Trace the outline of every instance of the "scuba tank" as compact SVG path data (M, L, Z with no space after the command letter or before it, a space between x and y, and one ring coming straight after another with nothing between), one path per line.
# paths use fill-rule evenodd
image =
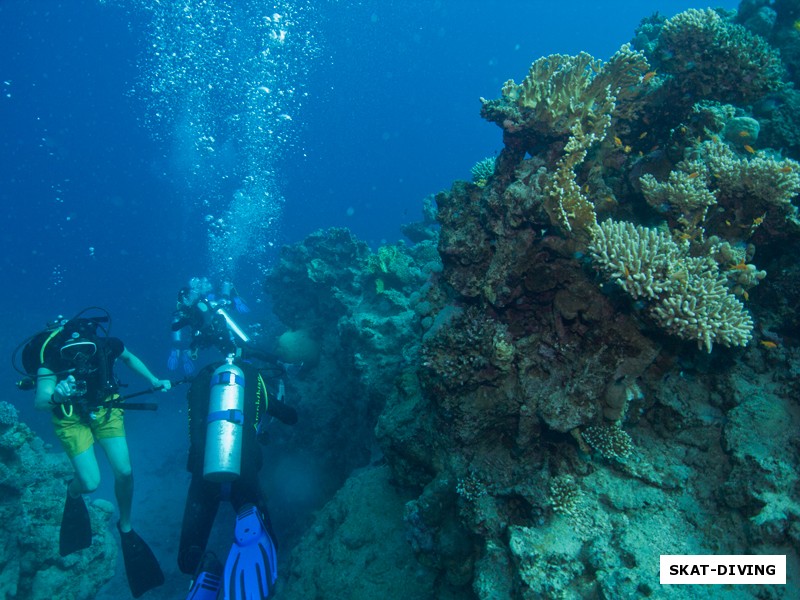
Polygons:
M245 380L243 371L233 363L233 356L229 355L225 363L216 369L211 377L203 472L204 479L214 482L229 482L238 478L240 474L244 418Z

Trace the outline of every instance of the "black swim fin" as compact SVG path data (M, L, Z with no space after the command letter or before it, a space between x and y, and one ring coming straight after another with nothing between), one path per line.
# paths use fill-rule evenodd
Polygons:
M92 533L90 516L82 495L72 498L67 491L67 496L61 523L59 539L59 552L62 557L91 546L92 540Z
M265 600L270 596L277 578L277 556L275 546L257 509L252 505L247 505L238 513L235 529L235 541L227 558L223 582L225 600Z
M130 589L134 598L138 598L149 590L162 585L165 580L164 575L157 560L152 551L140 536L133 530L125 533L120 530L121 544L126 573Z

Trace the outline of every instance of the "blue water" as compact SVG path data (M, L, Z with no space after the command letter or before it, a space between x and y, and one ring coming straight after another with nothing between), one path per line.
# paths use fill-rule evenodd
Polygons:
M0 0L0 204L5 212L0 263L2 329L0 343L6 352L58 314L70 315L88 304L107 307L114 316L113 332L162 376L169 347L168 325L177 290L192 276L225 269L254 308L254 318L269 320L268 301L259 281L283 244L299 241L318 228L343 225L373 246L401 238L400 225L420 218L422 198L469 177L471 165L501 149L501 130L479 118L479 97L496 98L507 78L523 79L532 61L545 54L586 52L605 60L630 39L639 21L657 10L668 16L699 4L666 0L583 2L503 0L238 2L232 12L223 1L195 2L197 30L146 7L156 2L97 0ZM129 432L143 490L158 489L158 476L181 466L185 422L178 392L157 415L131 415ZM52 441L47 415L34 415L31 396L13 391L16 374L7 367L0 376L0 384L40 436ZM213 15L234 25L235 33L224 38L202 19ZM232 199L252 181L266 196L236 204ZM229 238L249 227L254 233L241 251ZM222 244L209 238L221 218L228 236ZM162 77L172 81L169 93L153 93ZM169 61L162 56L175 48L188 52ZM213 133L204 150L195 144L204 133ZM739 3L729 0L713 4L730 9ZM265 21L248 21L259 9ZM163 0L160 5L173 7L185 4Z
M170 22L154 32L156 14L142 9L151 2L6 0L0 3L0 200L7 216L0 237L2 241L0 314L7 315L0 339L6 349L50 319L95 304L107 307L115 317L115 331L152 364L162 365L168 348L166 328L176 291L190 276L213 271L206 218L224 214L248 169L240 169L242 149L219 139L214 163L187 170L181 149L193 136L178 120L156 119L159 108L144 92L157 78L176 74L152 72L156 44L175 45L180 33ZM400 238L399 224L419 219L422 198L469 177L470 166L502 148L500 130L479 118L479 97L496 98L504 80L524 78L531 61L544 54L586 52L605 59L630 38L639 21L657 10L669 16L693 5L689 2L568 2L478 1L396 2L364 1L237 3L264 7L264 16L295 7L300 25L289 29L289 39L311 39L309 44L284 45L277 60L294 64L290 73L273 75L303 96L301 102L280 99L292 113L285 123L287 141L268 140L272 177L282 198L276 223L263 236L269 243L259 260L267 268L282 243L298 241L319 227L346 226L373 246ZM189 72L196 80L176 82L184 98L212 81L231 91L231 99L195 116L217 126L247 106L237 106L235 68L202 54L202 47L172 68ZM230 274L247 298L263 299L258 267L238 263ZM229 42L224 60L239 65L252 58L245 47L240 56ZM213 11L223 12L226 2L194 3ZM8 372L0 382L8 388L15 375ZM736 2L729 0L716 5L734 9ZM191 100L183 108L192 114Z

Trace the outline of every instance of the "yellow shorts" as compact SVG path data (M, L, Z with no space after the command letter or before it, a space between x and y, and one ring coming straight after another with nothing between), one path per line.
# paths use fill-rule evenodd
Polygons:
M53 419L56 434L69 457L72 458L89 449L96 440L118 437L125 437L123 418L124 411L120 408L111 408L109 413L109 408L101 407L92 413L93 417L89 419L81 417L76 409L70 417L59 413L54 414Z

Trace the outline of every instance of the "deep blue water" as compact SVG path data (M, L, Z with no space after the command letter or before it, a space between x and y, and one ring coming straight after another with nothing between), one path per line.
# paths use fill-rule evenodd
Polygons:
M151 14L139 9L150 2L79 0L0 0L0 204L5 212L0 273L2 279L0 344L5 352L58 314L69 315L88 304L106 306L114 316L114 331L160 375L169 350L168 324L177 289L191 276L211 271L207 216L224 214L233 194L253 167L243 167L245 143L235 137L229 100L210 104L214 122L230 128L196 177L181 161L184 130L179 122L154 119L155 109L142 92L142 81L155 76L143 70L154 51ZM544 54L586 52L605 60L630 39L639 21L657 10L669 16L698 3L666 0L588 2L435 0L305 2L302 23L288 35L310 35L316 51L293 57L291 46L280 48L303 74L293 84L303 100L289 102L286 144L270 137L270 166L282 203L260 266L269 265L281 244L295 242L320 227L345 226L374 246L400 238L400 224L420 219L422 198L469 177L470 166L501 149L501 131L479 117L479 97L494 98L507 78L523 79L531 62ZM142 438L165 439L165 452L182 448L183 440L169 431L184 431L180 389L158 416L136 415L128 419L132 446L145 463L160 451L143 445ZM243 263L230 273L261 319L268 319L257 268ZM31 412L32 397L13 391L16 374L6 368L0 383L41 436L51 440L48 418ZM237 62L253 59L245 50L239 56L231 44L224 61L209 61L204 73L225 82L225 68L236 74ZM220 92L234 97L243 81L233 75ZM182 82L184 98L204 88L204 81ZM266 17L292 3L262 3ZM196 4L223 11L226 3L210 1ZM242 109L234 120L260 117ZM729 0L713 4L732 9L739 3ZM160 32L168 38L179 33L168 28Z
M166 327L176 291L191 276L209 271L206 213L215 212L198 200L209 178L217 180L216 213L224 210L239 182L218 174L235 171L236 153L199 183L176 166L175 149L183 134L177 123L161 122L159 130L147 125L155 111L142 96L143 64L154 51L149 30L153 15L139 9L148 2L5 0L0 3L0 201L7 215L2 233L1 277L6 284L0 301L6 324L0 338L6 349L51 318L94 304L106 306L116 318L115 330L149 362L160 367L168 345ZM362 0L308 3L304 24L318 49L311 58L296 57L306 70L299 83L305 95L290 124L293 141L276 150L275 178L285 201L278 226L270 233L274 246L263 258L267 265L281 243L298 241L319 227L346 226L374 246L400 238L399 224L419 219L422 198L469 177L470 166L502 148L500 130L479 117L479 97L496 98L506 78L523 79L532 60L545 54L588 52L604 60L629 39L640 19L658 10L669 16L694 4L681 1L611 2L479 1L394 2ZM257 273L245 266L233 275L246 297L262 297ZM265 15L292 5L263 3ZM225 2L204 2L205 6L224 7ZM11 373L0 382L7 386L14 379ZM715 3L733 9L735 1ZM160 32L168 41L174 30Z

